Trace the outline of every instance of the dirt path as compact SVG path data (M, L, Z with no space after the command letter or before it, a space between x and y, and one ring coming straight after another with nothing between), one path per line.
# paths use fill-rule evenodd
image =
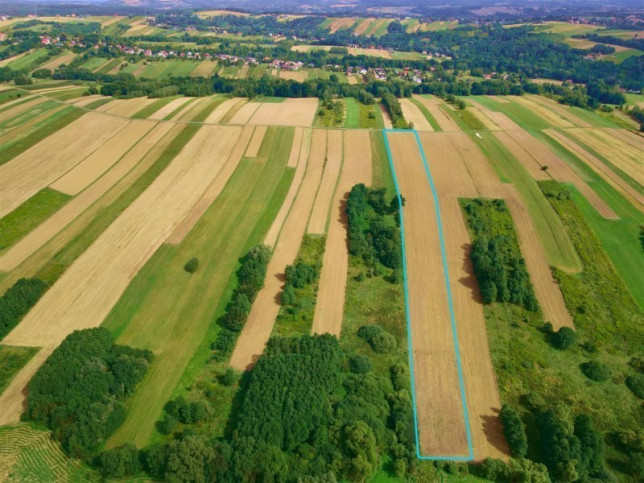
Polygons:
M327 130L328 136L326 159L324 171L321 182L319 186L309 222L307 232L313 234L321 235L325 233L331 203L335 190L342 163L342 131L336 130Z
M40 347L55 347L73 330L99 326L116 303L133 278L198 200L220 170L241 132L240 128L203 127L158 177L96 240L63 274L15 329L6 336L3 342L9 345ZM17 412L14 406L21 405L24 398L24 387L15 386L15 393L4 393L13 405L5 410L13 415ZM30 365L30 369L38 369Z
M371 147L369 132L364 130L346 130L344 134L344 161L340 177L331 206L331 218L328 231L317 297L315 312L311 333L328 333L340 336L343 318L345 293L348 271L348 259L347 232L345 208L346 200L351 189L354 185L359 183L370 184L372 178Z
M439 229L435 213L435 204L415 137L412 133L389 133L388 137L400 191L407 200L403 212L405 231L405 248L407 269L409 321L413 346L412 352L420 450L421 455L465 456L469 454L466 425L457 369L457 362L440 246Z
M309 150L311 145L312 129L306 129L306 131L299 130L300 134L296 131L289 159L288 167L291 167L291 163L295 162L294 166L296 168L291 185L282 205L264 240L264 244L272 248L275 244L280 233L285 220L299 191L306 169L309 156Z
M240 370L245 370L254 363L262 353L266 344L270 337L280 306L280 295L284 281L284 274L286 266L294 263L297 256L306 227L307 222L322 175L326 140L326 130L314 130L307 169L299 191L284 224L267 269L267 275L264 286L259 292L233 352L230 362L231 367Z

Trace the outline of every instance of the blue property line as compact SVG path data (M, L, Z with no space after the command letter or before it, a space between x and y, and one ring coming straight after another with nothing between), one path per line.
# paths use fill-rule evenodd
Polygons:
M393 129L386 129L382 132L397 194L399 207L402 244L403 266L406 318L408 339L410 371L417 458L424 460L438 460L471 461L474 457L469 415L467 406L458 339L447 261L438 196L424 151L417 131L413 130ZM445 282L446 287L457 367L468 447L469 456L425 456L420 454L420 446L415 384L415 375L413 359L413 346L411 330L407 270L407 264L405 246L405 233L402 200L387 134L391 132L413 132L419 149L434 200Z

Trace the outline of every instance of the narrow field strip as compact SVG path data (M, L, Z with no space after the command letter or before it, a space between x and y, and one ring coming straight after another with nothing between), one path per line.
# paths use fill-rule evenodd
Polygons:
M164 147L161 140L171 140L175 136L170 132L174 126L170 124L161 124L156 127L129 151L123 158L92 185L72 199L63 207L38 226L0 257L0 272L12 271L47 243L98 200L140 163L144 163L146 159L151 162L159 155L158 149ZM142 167L147 170L147 165Z
M246 157L257 157L258 153L266 132L267 126L258 126L255 130L252 137L245 154Z
M28 121L18 126L6 130L0 130L0 147L5 148L13 144L36 130L49 119L54 117L67 107L63 105L59 105L59 106L42 113Z
M535 100L526 98L523 96L511 96L512 101L522 106L528 110L534 115L541 117L547 124L557 128L567 128L576 126L589 127L589 124L579 120L583 124L578 124L571 122L560 114L559 116L560 111L551 104L544 106L542 103Z
M249 124L260 125L270 125L297 126L308 127L312 125L318 105L318 98L288 98L280 103L261 103L248 122Z
M54 349L71 331L100 325L140 269L175 228L217 175L240 133L240 128L203 127L149 187L126 209L67 270L21 322L3 341L8 344ZM5 408L8 413L19 414L24 398L24 388L13 386L18 392L4 392L12 403ZM38 368L30 364L16 376L28 380L26 373L33 373Z
M228 122L227 124L241 124L243 125L248 124L250 119L260 106L261 105L259 102L249 101L239 108Z
M250 126L245 126L242 131L237 142L223 168L219 174L205 192L200 199L168 238L167 243L172 244L179 244L184 239L210 206L217 198L222 191L237 168L249 143L254 129Z
M411 100L404 98L400 99L400 104L402 109L403 117L409 122L413 123L414 129L418 131L433 131L433 129L429 122L420 110Z
M121 103L116 104L109 108L103 111L104 112L114 116L125 117L130 117L149 105L156 101L156 99L151 99L144 97L139 98L128 99ZM106 104L107 107L110 104Z
M314 317L311 330L313 334L329 333L340 337L344 311L345 291L347 280L349 258L347 237L348 235L345 208L349 192L354 185L361 183L370 184L372 179L371 144L369 132L364 130L346 130L344 134L344 160L338 184L332 199L331 208L331 214L321 271Z
M287 167L296 168L294 176L291 185L282 205L264 240L264 244L271 248L273 248L282 229L285 220L299 191L307 167L309 156L309 150L311 146L312 129L296 128L293 142L287 165Z
M419 101L427 110L440 126L443 131L460 131L458 124L443 110L440 107L440 103L434 98L418 96L414 98Z
M128 123L118 137L105 143L55 182L49 186L54 189L69 195L76 195L92 183L111 167L128 151L156 125L152 122L134 120Z
M216 124L220 123L226 114L234 108L239 105L245 102L245 99L241 98L233 98L224 100L206 119L204 123L211 124Z
M581 119L572 112L569 107L566 107L550 99L548 99L542 96L534 95L528 95L524 97L512 98L513 100L522 99L526 101L525 105L530 106L541 106L545 109L538 109L538 114L553 112L561 118L575 126L582 127L593 127L589 123Z
M127 120L106 117L90 113L61 129L0 167L0 217L11 211L21 204L38 191L51 183L72 168L127 125Z
M19 103L15 105L10 108L4 109L0 114L0 123L1 123L19 115L26 111L49 100L45 97L36 96L38 97L29 99L25 102ZM6 104L5 107L9 107Z
M466 397L458 346L458 338L450 287L449 275L438 204L438 197L421 150L421 144L415 132L384 131L385 141L398 194L407 200L401 214L401 228L403 240L403 258L405 278L405 295L410 352L410 366L417 447L417 456L422 459L470 460L474 457Z
M339 173L341 169L343 156L342 137L342 131L336 130L326 130L328 136L325 167L321 182L319 186L311 214L307 229L307 233L321 235L325 233L333 196L335 192Z
M245 370L257 360L269 339L280 307L279 296L281 292L285 268L295 261L306 229L306 225L315 199L315 195L323 173L327 134L325 130L313 130L309 160L299 191L285 220L268 266L264 286L257 295L243 329L238 339L230 361L231 367L240 370Z
M163 120L164 118L172 113L177 109L183 106L192 99L188 97L180 97L170 102L146 118L153 120Z
M601 129L610 135L619 139L622 141L640 149L644 150L644 137L634 132L628 131L622 129L606 128Z
M542 131L572 151L575 155L581 159L615 189L619 192L641 211L644 211L644 196L621 177L602 161L570 139L556 130L549 129Z

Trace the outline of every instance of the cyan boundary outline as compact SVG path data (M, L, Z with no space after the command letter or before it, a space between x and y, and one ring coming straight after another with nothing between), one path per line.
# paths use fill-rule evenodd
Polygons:
M417 131L401 129L384 129L383 134L385 145L397 195L399 207L402 244L403 270L406 318L408 341L410 371L417 458L423 460L437 460L470 461L474 459L472 439L471 435L469 414L467 406L455 317L453 305L447 261L438 196L424 151ZM413 359L413 344L411 330L409 303L406 254L405 247L405 233L402 200L387 134L391 132L402 132L414 134L434 200L440 244L443 269L447 294L458 375L468 448L468 456L461 456L421 455L420 448L418 420L415 387L415 375Z

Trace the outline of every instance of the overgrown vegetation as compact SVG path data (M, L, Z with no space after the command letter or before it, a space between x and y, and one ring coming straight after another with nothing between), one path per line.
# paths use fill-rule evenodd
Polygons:
M0 345L0 394L4 391L18 371L22 369L27 362L38 352L38 348Z
M489 304L496 302L516 304L533 312L539 311L538 305L521 252L511 216L503 200L461 199L460 202L473 238L472 249L470 255L476 277L480 287L483 304Z
M114 344L114 339L105 328L97 328L72 332L51 355L30 381L25 418L45 425L52 430L52 436L62 443L63 448L69 456L87 459L94 454L123 421L125 417L124 402L145 374L152 359L152 352Z

